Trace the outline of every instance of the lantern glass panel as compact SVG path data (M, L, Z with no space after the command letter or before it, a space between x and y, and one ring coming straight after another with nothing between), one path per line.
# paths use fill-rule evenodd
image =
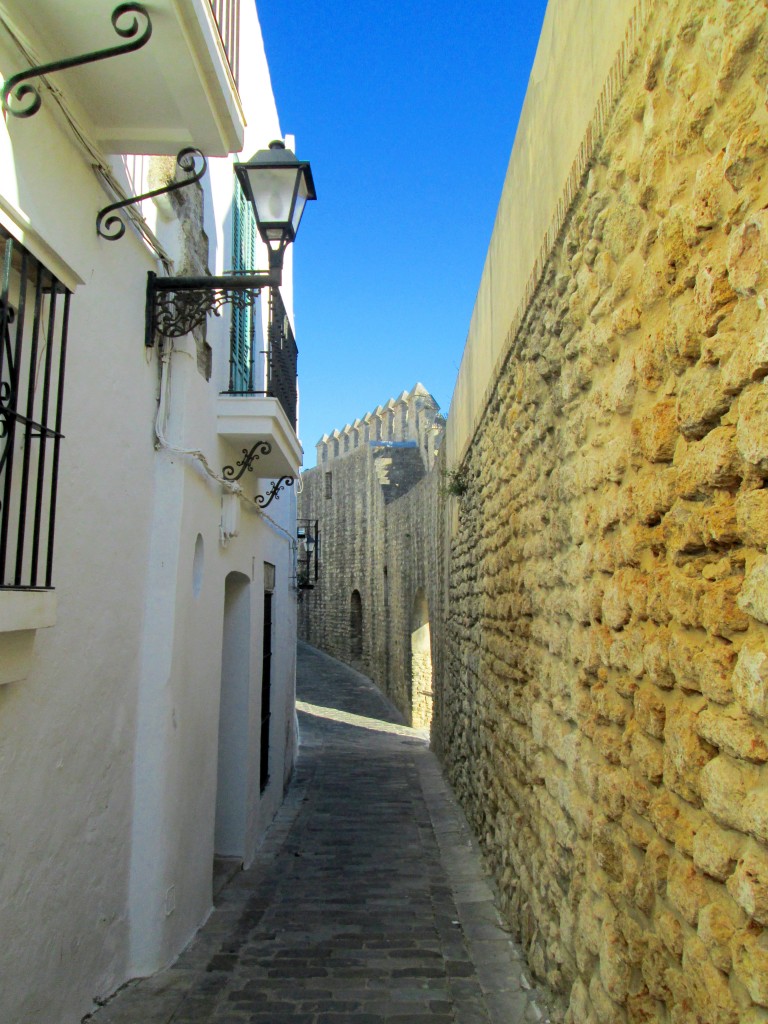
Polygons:
M297 171L293 166L285 168L260 168L256 170L249 170L248 176L258 220L263 224L274 225L280 223L286 226L291 224L291 211ZM279 229L276 234L270 231L270 237L279 238L282 233Z
M301 169L296 200L292 220L294 236L298 230L299 225L309 193L308 185L306 175L303 169Z

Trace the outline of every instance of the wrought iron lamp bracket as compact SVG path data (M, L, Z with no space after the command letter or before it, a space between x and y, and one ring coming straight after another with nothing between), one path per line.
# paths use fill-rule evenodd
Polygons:
M96 229L99 236L107 240L119 240L125 233L125 225L122 219L113 212L145 200L174 192L197 182L205 175L207 168L206 158L200 150L194 147L186 147L177 154L177 166L189 176L181 180L172 182L149 192L108 205L99 211L96 220ZM202 161L201 169L195 171L196 157Z
M145 329L145 345L149 348L153 347L156 334L162 338L174 338L183 336L202 324L210 312L218 315L222 305L230 304L242 310L253 302L264 288L279 286L281 282L280 274L273 271L254 271L212 276L188 277L159 277L153 272L148 273Z
M28 84L27 79L48 75L54 72L106 59L140 49L149 41L152 33L152 23L146 7L139 2L120 3L112 12L111 23L117 35L130 41L120 45L33 67L10 77L2 85L2 108L8 113L21 118L31 117L41 108L42 100L39 91L35 86ZM126 23L125 17L131 14L141 16L135 17ZM11 99L22 106L11 108ZM145 19L145 25L142 31L140 18Z
M294 480L293 476L283 476L278 480L273 482L266 495L255 495L255 501L258 506L263 509L269 506L273 500L279 499L279 493L284 486L293 486Z

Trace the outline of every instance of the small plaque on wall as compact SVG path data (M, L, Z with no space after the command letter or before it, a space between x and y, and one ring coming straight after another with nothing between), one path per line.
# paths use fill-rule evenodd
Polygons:
M275 567L273 563L264 562L264 588L265 592L272 592L275 588Z

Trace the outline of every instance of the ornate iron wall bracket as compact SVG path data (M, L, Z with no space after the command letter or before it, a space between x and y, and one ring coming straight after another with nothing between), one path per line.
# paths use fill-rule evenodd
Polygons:
M279 493L283 486L292 486L294 482L294 478L290 476L285 476L273 482L266 495L255 495L255 501L258 506L263 509L269 506L272 501L279 498Z
M253 462L258 460L261 455L267 455L271 453L272 449L270 442L263 440L258 440L250 449L242 448L243 458L235 464L240 468L238 473L235 467L229 466L223 467L223 476L227 479L233 482L237 481L243 476L246 471L253 471Z
M113 11L111 19L114 30L122 38L131 40L124 44L31 68L12 76L3 83L2 106L5 111L17 117L31 117L41 108L42 99L36 86L25 84L28 79L43 76L58 71L106 59L140 49L148 42L152 33L152 24L147 9L143 4L133 2L119 4ZM10 106L11 99L22 105L15 109ZM139 16L126 22L125 17L132 14ZM144 18L146 23L142 32L140 18Z
M217 276L183 277L159 277L153 272L148 273L145 331L145 346L153 347L156 334L164 338L181 337L203 323L209 313L217 314L223 305L230 304L243 308L252 303L264 288L278 286L282 282L279 273L272 271L255 271Z
M195 147L186 147L177 154L177 166L189 176L182 180L173 182L143 194L111 204L99 211L96 220L96 229L99 236L108 240L117 240L125 234L125 225L122 219L113 212L151 198L170 193L200 181L207 171L207 161L202 152ZM198 156L203 163L199 171L195 171L195 160Z

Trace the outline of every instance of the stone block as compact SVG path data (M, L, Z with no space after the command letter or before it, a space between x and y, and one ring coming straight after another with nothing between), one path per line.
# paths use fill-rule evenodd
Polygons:
M768 145L759 125L747 122L738 126L729 138L724 155L723 172L725 178L733 189L738 192L752 179L758 167L763 166L768 150Z
M755 559L748 567L743 586L736 602L740 608L759 621L768 624L768 556L763 555Z
M720 220L722 216L722 205L721 197L723 189L723 152L716 155L702 163L696 171L690 213L694 226L700 229L709 229L714 227Z
M730 973L732 966L731 941L743 922L743 916L726 897L700 908L697 931L715 966L726 975Z
M687 801L697 806L700 802L699 789L699 777L701 769L715 756L716 750L696 734L700 710L688 703L679 702L668 707L664 732L664 782L667 787Z
M728 244L727 265L730 284L739 295L750 296L755 294L765 275L767 250L766 245L766 231L768 220L765 211L760 211L731 233Z
M707 1020L713 1024L739 1024L741 1012L730 989L727 977L716 968L702 940L695 934L686 939L683 956L683 971L686 987L690 994L693 1006L700 1007L703 1013L706 1007Z
M652 463L664 463L672 461L680 430L678 423L677 405L674 399L663 399L632 423L633 441L646 460Z
M768 1007L768 933L754 926L736 934L731 943L734 974L745 987L754 1001L764 1007Z
M663 739L666 714L666 705L656 689L648 685L637 690L634 695L635 718L642 729L650 735L658 739Z
M624 736L624 743L627 750L627 763L644 778L653 783L661 782L664 772L664 749L661 743L646 734L634 719L628 726Z
M731 397L724 387L719 367L703 364L688 371L683 377L679 385L676 407L676 414L679 430L687 440L700 439L719 423L721 416L730 407Z
M669 689L675 684L675 676L670 666L669 655L669 633L663 629L657 629L646 639L643 649L643 662L645 671L648 677L655 685L664 689Z
M700 871L722 882L726 881L734 869L743 840L743 835L723 828L708 819L699 825L693 843L693 862Z
M720 488L731 489L737 487L742 477L741 459L736 446L736 430L734 426L727 425L718 427L709 432L702 440L677 448L675 461L678 471L678 486L680 494L687 498L706 497L713 489Z
M743 805L742 811L744 830L768 845L768 794L764 788L748 792Z
M621 1004L625 1002L629 992L632 969L627 948L627 944L621 931L613 921L605 921L601 932L599 953L600 965L600 979L605 990L611 999L617 1003Z
M761 548L768 548L768 488L764 488L740 493L735 502L737 525L740 535L745 545Z
M675 856L670 859L666 894L670 903L690 926L696 927L700 909L709 902L709 894L704 876L698 872L693 862L683 857Z
M701 624L711 633L718 637L731 638L747 630L750 624L749 618L741 608L742 579L739 575L728 578L714 581L703 593L700 604Z
M696 732L714 748L718 748L736 758L761 764L768 760L768 744L765 731L755 724L743 710L736 705L725 708L711 707L703 710L697 717L693 726Z
M697 306L700 315L703 334L708 335L714 334L719 324L734 307L737 297L728 279L727 267L713 263L707 263L701 267L697 275L694 293Z
M752 847L744 851L738 859L735 870L726 883L728 892L749 917L762 926L768 925L768 852L764 847L753 843Z
M702 769L699 778L699 790L706 808L715 819L726 827L743 830L743 818L742 807L748 791L758 784L759 774L757 769L734 760L726 755L721 754L708 762Z
M768 389L765 384L760 383L743 392L739 399L736 432L736 441L739 454L744 461L754 466L763 477L768 477Z

